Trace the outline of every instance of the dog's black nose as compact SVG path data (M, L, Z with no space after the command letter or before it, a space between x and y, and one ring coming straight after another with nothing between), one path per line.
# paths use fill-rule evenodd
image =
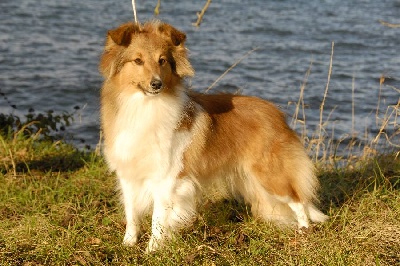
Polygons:
M160 90L162 88L162 84L163 85L161 80L157 78L155 78L151 80L150 85L153 90Z

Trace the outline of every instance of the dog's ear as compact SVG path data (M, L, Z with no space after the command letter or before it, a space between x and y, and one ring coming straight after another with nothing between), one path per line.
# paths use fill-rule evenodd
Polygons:
M178 76L182 77L186 77L193 76L195 72L188 59L187 53L187 49L185 47L184 43L186 39L186 34L178 30L170 25L166 23L161 23L158 28L159 32L172 43L173 47L172 51L172 55L175 62L174 62L173 66L174 70Z
M166 23L162 23L158 28L160 32L161 33L167 36L172 41L173 45L178 46L182 44L183 45L186 39L186 37L185 33L181 32L170 25Z
M106 41L105 48L100 60L99 70L104 77L108 78L113 75L117 71L118 67L117 59L119 54L131 43L133 33L141 31L138 24L131 23L127 23L122 25L115 29L108 31Z
M139 31L139 27L137 24L131 23L126 23L115 29L108 31L108 35L109 37L115 44L127 47L131 43L132 35L134 32Z

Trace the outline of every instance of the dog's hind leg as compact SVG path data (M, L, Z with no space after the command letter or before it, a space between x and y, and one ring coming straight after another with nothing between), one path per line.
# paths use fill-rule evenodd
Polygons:
M289 202L288 205L295 214L295 215L297 219L298 227L299 229L304 228L308 228L309 224L308 222L308 218L306 213L305 208L303 204L299 202Z
M315 208L312 208L312 202L316 197L316 190L318 186L318 181L313 172L313 165L304 152L301 147L295 147L291 149L281 147L275 152L278 154L269 154L260 157L248 167L245 168L246 175L248 182L247 194L256 195L258 196L249 197L252 205L257 204L255 209L261 217L267 220L276 220L278 223L289 224L297 223L298 228L309 227L309 215L313 215L311 221L323 221L324 215ZM319 218L316 214L321 214Z
M299 229L304 228L308 228L309 224L309 221L307 213L306 206L300 202L288 196L281 196L267 192L263 187L257 184L253 184L255 193L249 197L248 195L246 196L250 204L251 202L253 215L264 219L274 221L280 224L284 224L288 225L292 224L296 222Z

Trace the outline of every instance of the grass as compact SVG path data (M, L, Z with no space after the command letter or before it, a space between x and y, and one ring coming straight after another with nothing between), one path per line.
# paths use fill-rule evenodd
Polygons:
M38 143L34 140L7 141L3 139L1 152L0 197L0 265L397 265L400 261L400 163L395 154L381 155L365 161L356 169L319 169L319 175L322 184L321 195L321 208L331 217L328 222L315 226L304 235L293 230L276 228L272 225L254 221L245 206L229 200L213 204L204 203L194 225L185 230L161 251L148 255L144 251L149 235L145 234L136 247L128 248L121 245L125 225L122 210L115 191L115 177L110 173L102 159L93 153L79 152L64 143ZM150 225L148 219L143 229L149 233ZM9 150L15 155L11 160ZM15 176L13 164L17 167Z

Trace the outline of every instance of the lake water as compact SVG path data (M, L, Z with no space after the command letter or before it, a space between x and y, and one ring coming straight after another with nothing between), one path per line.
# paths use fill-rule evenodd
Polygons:
M380 20L400 25L400 0L362 1L312 0L224 0L212 2L199 28L192 27L192 23L196 21L196 12L200 11L206 1L182 1L162 0L159 18L186 32L191 61L196 71L196 77L190 82L194 89L202 91L212 84L220 75L245 54L253 49L258 48L219 81L212 91L227 91L259 96L274 102L286 112L291 120L307 70L311 67L304 93L306 124L310 135L319 124L320 106L327 83L332 45L334 41L333 64L329 88L324 107L324 121L329 116L328 128L334 128L334 135L337 139L354 131L362 136L373 137L377 131L375 115L379 98L381 112L398 102L400 85L400 28L381 25ZM74 135L75 140L94 147L99 140L99 92L102 81L97 69L107 30L133 19L131 1L91 0L47 1L23 0L2 0L0 6L0 92L5 94L8 99L0 98L0 112L24 115L30 107L38 112L51 109L58 113L73 112L76 105L80 107L73 124L68 131ZM157 0L136 0L139 21L151 19ZM380 79L383 75L385 81L380 87ZM10 103L16 105L17 109L11 108Z

